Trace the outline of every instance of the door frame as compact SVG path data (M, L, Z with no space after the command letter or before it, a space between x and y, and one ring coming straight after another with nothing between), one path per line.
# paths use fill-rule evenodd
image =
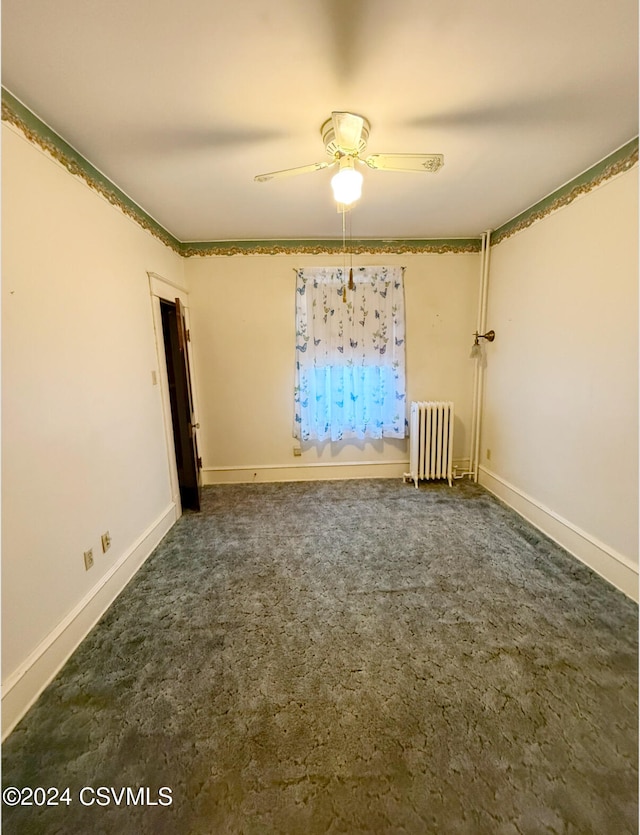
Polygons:
M166 356L164 342L162 316L160 306L161 299L174 304L177 297L183 306L187 328L190 329L189 314L189 294L184 286L171 281L153 272L148 271L149 284L151 299L155 340L158 364L158 379L160 390L172 499L176 509L176 519L182 515L182 507L175 450L174 431L168 381ZM192 353L191 342L187 340L186 347L189 357L190 379L196 423L198 419L199 412Z

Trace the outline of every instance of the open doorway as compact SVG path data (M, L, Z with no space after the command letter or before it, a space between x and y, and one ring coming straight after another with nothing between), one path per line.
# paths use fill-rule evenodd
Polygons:
M201 490L201 460L198 452L195 416L188 347L189 332L186 326L184 311L180 301L178 297L172 302L160 298L160 309L173 433L173 438L180 497L182 508L200 510Z
M202 480L201 476L202 464L199 454L199 425L197 421L198 403L194 383L189 318L189 297L187 288L180 283L169 280L153 272L148 272L157 356L157 369L152 372L153 383L159 387L165 433L168 466L172 500L176 511L176 520L181 514L183 508L199 509L200 504Z

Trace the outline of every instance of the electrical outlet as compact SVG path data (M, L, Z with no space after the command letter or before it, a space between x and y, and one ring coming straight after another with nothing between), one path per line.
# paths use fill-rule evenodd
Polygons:
M111 538L108 531L103 534L101 538L103 554L104 552L105 554L110 547L111 543Z
M296 457L298 457L302 455L302 451L300 447L296 446L294 446L293 449L293 455Z
M491 449L487 448L486 453L486 458L487 460L491 460Z
M85 570L89 570L93 566L94 562L93 553L92 549L88 549L90 550L84 552L84 560Z

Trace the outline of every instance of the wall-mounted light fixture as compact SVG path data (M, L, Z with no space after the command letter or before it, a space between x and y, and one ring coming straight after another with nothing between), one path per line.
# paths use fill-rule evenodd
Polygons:
M470 358L479 358L482 354L479 340L484 339L489 342L493 342L495 338L495 330L491 330L484 334L475 333L475 340L471 350Z

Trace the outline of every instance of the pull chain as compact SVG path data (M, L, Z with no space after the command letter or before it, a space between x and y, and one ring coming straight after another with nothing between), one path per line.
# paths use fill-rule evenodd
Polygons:
M347 300L346 289L346 247L346 240L345 211L343 206L342 211L342 221L343 243L343 291L342 298L344 304Z
M349 255L350 263L349 278L349 282L348 286L350 291L354 291L355 287L353 279L352 257L353 255L352 246L351 223L351 215L349 218L349 232L350 246Z

